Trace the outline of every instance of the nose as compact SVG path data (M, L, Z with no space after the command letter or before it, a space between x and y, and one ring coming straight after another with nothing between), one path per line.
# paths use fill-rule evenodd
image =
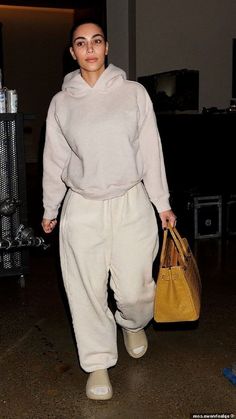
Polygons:
M88 41L87 44L87 52L89 53L93 52L93 41L91 40L92 41Z

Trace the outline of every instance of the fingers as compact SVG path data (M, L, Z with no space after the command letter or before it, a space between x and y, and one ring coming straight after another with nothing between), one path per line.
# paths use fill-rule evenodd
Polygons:
M165 229L169 227L170 225L172 228L176 227L176 222L177 224L176 220L171 220L173 221L167 220L166 222L162 222L162 228Z
M57 220L55 219L51 220L45 219L43 219L41 224L43 229L46 234L51 233L54 229L57 223Z
M168 221L164 220L162 220L162 228L163 230L167 228L168 224Z
M172 210L168 210L170 211L165 211L161 213L160 212L160 216L162 224L162 228L164 229L168 227L168 225L172 225L170 226L174 227L176 226L177 218L173 212Z
M168 220L169 224L173 227L175 227L177 222L177 217L174 215L168 218L170 219Z

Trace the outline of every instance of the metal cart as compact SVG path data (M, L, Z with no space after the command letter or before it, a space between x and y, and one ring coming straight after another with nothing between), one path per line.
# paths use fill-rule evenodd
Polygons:
M28 248L32 246L46 246L43 239L39 237L34 237L33 230L27 226L27 208L26 185L25 163L24 154L23 132L24 116L20 113L6 113L0 115L0 277L13 276L17 276L21 287L25 287L25 275L29 270L29 253Z

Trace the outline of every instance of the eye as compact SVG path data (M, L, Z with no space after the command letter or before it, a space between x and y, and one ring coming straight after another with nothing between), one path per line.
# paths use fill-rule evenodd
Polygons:
M100 45L103 41L103 39L101 38L98 38L94 39L95 46L96 45Z
M83 47L84 47L85 43L85 41L77 41L76 44L76 46L80 48Z

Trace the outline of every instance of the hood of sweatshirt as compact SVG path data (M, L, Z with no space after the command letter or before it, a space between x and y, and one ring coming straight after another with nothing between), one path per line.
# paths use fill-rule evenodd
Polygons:
M64 79L62 86L62 90L73 96L83 96L88 93L92 90L94 90L106 93L107 92L109 93L110 89L119 87L122 82L126 79L126 75L124 71L117 67L112 64L110 64L101 75L97 81L94 86L90 86L81 76L80 70L76 70L72 72L67 74Z

